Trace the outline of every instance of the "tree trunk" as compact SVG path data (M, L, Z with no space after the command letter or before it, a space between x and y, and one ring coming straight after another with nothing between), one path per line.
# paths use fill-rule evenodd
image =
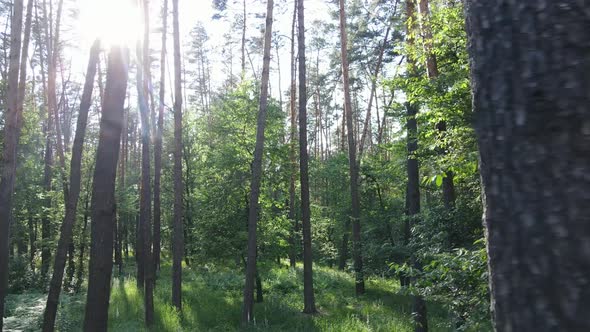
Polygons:
M168 0L164 0L164 4L162 12L162 38L160 58L160 79L159 102L157 124L155 144L154 160L154 213L153 236L153 258L155 271L160 271L161 236L161 196L160 192L161 182L162 156L163 125L164 111L165 89L166 61L167 26L168 8Z
M172 244L173 257L172 286L172 303L180 312L182 309L182 294L181 290L182 278L182 258L184 250L183 225L183 213L182 200L183 192L182 169L182 106L181 63L179 25L179 15L178 0L173 0L173 28L174 50L174 75L175 79L174 86L175 90L174 97L174 196L174 214Z
M300 156L300 174L303 242L304 285L304 313L311 314L316 313L313 285L313 264L311 234L311 215L310 204L309 181L307 137L307 99L306 74L305 36L304 15L304 0L298 0L298 7L297 11L298 21L298 46L299 68L299 134Z
M254 153L254 159L252 163L252 179L251 183L248 216L248 245L246 275L243 296L242 324L246 325L253 320L254 293L254 282L256 271L256 260L257 242L256 244L257 223L259 208L259 200L262 171L262 164L264 141L264 134L266 121L268 98L268 91L270 68L270 55L272 31L274 0L267 0L267 9L264 38L263 70L261 82L260 101L257 123L256 142Z
M76 274L76 283L74 287L74 292L77 293L81 290L82 283L83 281L85 256L86 244L86 238L87 228L89 216L89 212L90 192L88 192L85 198L83 220L83 224L80 243L79 250L78 268Z
M387 45L389 35L391 27L391 24L389 24L386 30L385 36L381 45L373 77L371 77L371 85L370 96L369 100L360 143L359 148L359 161L362 157L367 137L368 136L372 135L370 128L371 121L371 110L374 97L376 101L377 78L380 72L384 53L385 49ZM378 109L377 111L377 118L379 123ZM396 4L397 7L397 1Z
M590 153L590 56L588 4L573 0L542 2L471 1L465 1L476 133L479 145L481 176L484 194L484 214L489 262L493 317L496 331L589 331L590 323L587 314L590 310L590 227L590 185L588 157Z
M296 207L296 187L297 167L296 144L295 138L297 129L296 116L296 109L295 105L296 101L296 77L295 48L295 31L297 7L298 1L294 1L293 18L291 28L291 75L290 98L290 155L289 153L291 172L289 190L289 220L291 220L293 227L291 231L290 244L291 245L289 257L291 267L295 269L299 244L299 229L295 211Z
M343 82L345 102L346 123L348 135L348 143L349 165L352 209L351 213L353 240L353 254L355 274L355 287L356 295L361 295L365 293L362 258L362 251L360 221L359 173L358 166L356 159L356 142L354 130L350 91L347 49L346 15L345 13L344 0L339 0L340 28L341 50Z
M148 327L152 325L154 316L153 291L153 268L151 246L151 200L152 196L151 189L150 136L150 112L148 98L149 89L148 84L149 81L147 68L149 65L149 48L146 46L149 39L149 31L145 30L143 40L138 41L137 48L138 59L137 60L137 84L138 100L141 123L141 145L142 149L141 158L140 217L140 231L143 241L138 244L143 246L143 256L141 260L143 264L144 285L144 300L145 320ZM147 25L147 16L148 0L143 0L144 14L144 21L146 27Z
M100 44L97 39L92 46L88 63L83 93L81 101L72 153L70 172L70 186L69 195L67 198L65 216L61 228L60 235L54 261L53 272L43 320L43 331L53 331L55 326L55 320L60 296L68 246L73 240L72 236L75 223L78 202L81 185L81 168L82 158L88 115L92 100L92 93L94 81L100 49Z
M13 5L14 9L12 16L11 27L8 84L4 132L4 143L2 151L2 159L0 183L0 330L2 330L3 323L4 301L7 290L8 282L9 238L13 193L14 188L17 158L17 150L19 139L18 119L22 116L19 112L18 101L19 71L19 67L21 55L21 42L23 7L23 0L15 0Z
M410 102L406 102L407 120L407 171L408 179L406 195L407 213L408 220L406 222L405 229L406 243L409 244L411 235L410 229L419 218L420 210L419 173L419 164L417 155L418 143L418 132L416 116L418 112L418 106ZM424 332L428 331L427 316L426 306L424 300L421 295L414 294L412 297L412 315L414 319L415 332ZM407 27L407 37L406 41L411 48L414 44L415 22L416 17L415 12L415 5L413 0L406 1ZM412 76L417 75L416 70L416 64L413 56L407 56L408 74ZM412 267L419 270L420 266L413 252L410 259Z
M92 205L91 244L89 268L89 277L84 326L84 331L107 331L107 326L112 267L113 263L113 229L116 216L115 205L115 181L119 152L128 75L128 49L116 46L112 46L109 55L107 73L107 79L100 123L99 140L96 156L92 193Z

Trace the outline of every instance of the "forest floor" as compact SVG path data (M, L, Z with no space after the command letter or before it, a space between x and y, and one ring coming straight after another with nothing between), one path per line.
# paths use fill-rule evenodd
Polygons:
M300 313L303 307L302 290L302 268L292 269L275 265L260 268L263 283L264 301L255 305L255 323L248 331L412 331L411 298L401 293L397 280L374 278L367 279L365 295L357 298L354 294L354 280L350 274L319 266L314 267L314 286L319 314L311 316ZM183 273L183 318L179 316L170 304L171 288L170 265L163 265L158 280L154 296L156 321L153 331L239 331L242 300L243 275L234 268L207 265L199 268L184 268ZM111 298L109 324L109 331L145 331L143 315L143 297L137 288L132 264L128 266L122 278L114 277ZM43 294L30 292L7 297L7 311L8 317L5 321L5 331L39 331L41 322L45 298ZM85 294L73 295L63 294L57 321L57 331L82 331ZM439 305L428 303L429 331L451 331L449 313Z

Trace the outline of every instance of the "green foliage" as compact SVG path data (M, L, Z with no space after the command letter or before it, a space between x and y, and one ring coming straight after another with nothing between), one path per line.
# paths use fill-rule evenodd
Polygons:
M410 314L411 300L407 295L398 294L399 286L395 281L374 277L367 280L367 294L357 298L354 293L354 280L350 274L319 266L315 268L315 285L319 314L311 316L302 314L302 268L289 269L285 266L265 266L261 272L266 301L255 306L255 323L246 331L413 331ZM183 282L183 312L181 316L169 303L171 284L170 265L164 264L154 295L155 305L155 322L152 331L241 331L240 320L243 274L231 266L209 264L197 269L185 268ZM112 286L109 313L109 331L148 331L143 324L143 297L132 277L115 278ZM39 330L45 297L40 294L29 293L21 295L10 295L8 302L8 324L20 323L19 328L28 331ZM84 312L83 296L62 294L57 326L58 331L79 331L82 325ZM437 303L429 303L429 323L432 331L450 331L448 313ZM128 264L126 274L131 273L133 266Z

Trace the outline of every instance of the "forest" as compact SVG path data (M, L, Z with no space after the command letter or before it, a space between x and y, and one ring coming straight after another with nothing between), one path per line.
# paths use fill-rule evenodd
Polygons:
M590 132L590 3L578 0L327 0L0 0L0 331L590 331Z

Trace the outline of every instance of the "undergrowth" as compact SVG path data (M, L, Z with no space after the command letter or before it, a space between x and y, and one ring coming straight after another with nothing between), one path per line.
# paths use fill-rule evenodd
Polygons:
M276 265L259 267L263 282L264 302L255 304L255 322L246 329L240 329L240 317L242 301L243 276L235 266L229 267L210 265L194 268L183 268L183 311L181 315L170 305L171 289L171 265L163 265L158 277L154 295L155 323L151 331L381 331L412 331L411 298L400 291L398 281L372 277L366 281L367 294L358 298L354 294L354 281L350 274L319 266L314 267L314 285L318 314L312 316L301 313L303 306L302 271L300 267L294 270L286 267L280 267ZM109 318L109 331L149 331L144 326L143 296L136 286L133 267L129 265L124 274L113 278ZM8 316L21 323L17 329L25 331L37 331L40 326L45 296L36 292L8 296ZM61 300L57 324L57 331L81 331L83 324L85 294L63 294ZM431 331L451 331L450 316L442 306L428 303L429 325ZM38 308L31 311L23 308Z

